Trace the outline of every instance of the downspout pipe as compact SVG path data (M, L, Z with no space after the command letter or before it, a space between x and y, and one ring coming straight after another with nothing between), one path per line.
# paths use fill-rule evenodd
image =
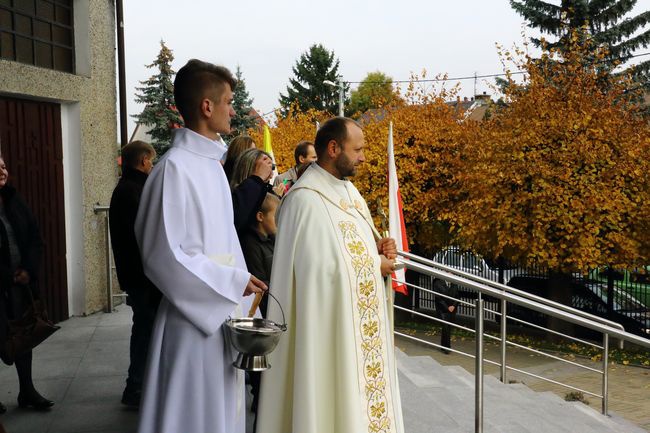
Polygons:
M119 106L120 130L120 142L122 148L128 143L127 118L126 83L124 33L123 0L116 0L116 19L117 41L118 71Z

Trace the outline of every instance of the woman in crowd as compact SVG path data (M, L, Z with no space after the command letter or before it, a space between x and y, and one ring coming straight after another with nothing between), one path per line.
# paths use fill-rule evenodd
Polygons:
M243 152L249 149L255 149L256 145L251 137L247 135L241 135L236 137L230 142L224 163L224 170L227 178L230 182L234 166L237 159Z
M270 182L273 172L272 160L269 154L256 148L246 149L246 150L238 156L234 164L230 181L233 197L233 205L235 222L235 226L238 232L248 227L259 210L266 196L266 193L272 190Z
M39 298L37 287L38 278L37 274L42 253L43 245L36 219L14 187L8 184L8 173L4 160L0 157L0 309L0 318L3 322L0 326L0 330L4 330L2 336L6 337L7 320L20 318L31 304L30 290L35 299ZM40 395L34 386L32 378L32 350L19 356L15 361L15 365L19 381L18 405L23 408L30 407L40 411L50 408L54 403ZM0 403L0 413L7 409Z
M254 148L249 148L240 153L234 164L231 176L229 179L231 188L233 189L240 185L245 180L256 173L256 164L260 161L266 159L264 157L271 158L269 154L261 150ZM266 183L268 183L271 179L272 172L267 174L266 179L260 179Z

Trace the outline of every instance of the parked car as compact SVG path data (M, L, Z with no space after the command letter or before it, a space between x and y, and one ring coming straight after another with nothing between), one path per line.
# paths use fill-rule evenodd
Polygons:
M433 261L495 282L499 282L499 269L496 264L485 259L481 256L470 251L464 250L456 246L451 246L440 251L434 255ZM477 297L477 293L475 290L460 286L457 287L458 298L472 304ZM431 309L435 298L432 294L419 294L418 301L418 308ZM507 266L504 266L503 273L503 280L505 284L515 275L523 271L520 269ZM488 296L484 296L485 308L493 311L498 310L498 301ZM462 304L458 306L457 315L464 316L473 317L474 313L473 309ZM435 278L425 276L421 276L419 283L423 287L431 289L435 282ZM489 321L496 321L496 314L486 311L485 319Z
M645 305L628 293L614 287L615 293L612 315L610 319L623 325L627 331L650 339L650 311ZM600 282L591 280L571 281L571 307L575 308L600 317L607 317L607 286ZM549 290L548 279L544 277L527 275L519 275L511 278L508 283L509 286L549 299ZM546 316L531 310L512 305L509 309L511 315L542 326L546 325Z
M462 251L459 247L454 246L443 249L434 255L433 261L439 263L470 273L495 282L499 282L499 268L494 263L490 263L481 256L470 251ZM504 267L503 276L503 283L507 284L510 279L522 270L511 267Z
M645 306L650 308L650 266L628 270L615 269L604 267L596 268L589 272L588 277L589 279L607 283L608 278L611 274L613 280L614 286L630 294L642 302Z

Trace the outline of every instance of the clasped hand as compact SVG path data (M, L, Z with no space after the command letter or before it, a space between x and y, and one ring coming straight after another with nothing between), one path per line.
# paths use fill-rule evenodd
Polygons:
M377 243L377 248L380 255L381 263L380 267L382 276L385 277L389 275L394 271L395 261L397 254L397 249L395 239L387 237L380 239Z
M244 291L243 296L248 296L254 293L262 293L268 290L267 285L262 281L255 277L256 276L251 275L250 279Z

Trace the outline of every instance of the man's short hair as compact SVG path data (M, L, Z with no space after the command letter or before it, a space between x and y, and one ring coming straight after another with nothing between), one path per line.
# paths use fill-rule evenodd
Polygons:
M297 166L301 162L299 158L301 157L306 158L308 154L308 151L310 146L314 146L314 143L310 141L306 140L305 140L298 143L294 151L294 156L296 164Z
M336 117L329 119L321 125L317 132L314 145L319 160L326 152L328 143L333 139L341 148L347 139L347 125L350 124L356 125L357 127L361 128L360 124L352 119L344 117Z
M195 59L191 59L180 69L176 75L174 83L174 95L176 106L185 121L194 121L198 116L199 107L202 100L207 97L214 97L220 99L226 84L229 84L233 92L238 82L227 68L199 60Z
M136 140L125 145L121 150L121 161L123 167L128 167L132 169L137 169L140 164L142 157L146 155L152 158L155 157L156 153L152 145L144 141Z

